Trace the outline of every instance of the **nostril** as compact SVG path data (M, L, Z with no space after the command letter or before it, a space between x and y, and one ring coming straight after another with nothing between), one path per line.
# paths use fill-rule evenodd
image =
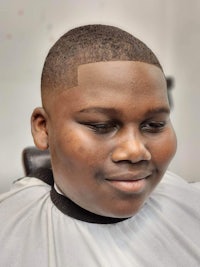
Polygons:
M149 150L141 143L138 143L134 145L129 142L125 142L127 143L124 143L120 146L115 149L114 150L111 156L113 162L125 161L129 162L134 163L141 161L147 161L151 160L151 154Z

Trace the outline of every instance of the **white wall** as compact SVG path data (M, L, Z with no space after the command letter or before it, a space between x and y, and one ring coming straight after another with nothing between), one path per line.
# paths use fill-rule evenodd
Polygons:
M23 148L33 144L30 132L29 119L33 108L40 105L40 76L43 62L48 50L58 37L68 30L75 26L92 23L99 23L116 25L130 32L140 38L152 48L159 58L167 75L174 75L176 82L176 86L173 92L175 107L172 117L176 129L179 142L178 152L170 168L188 180L200 179L200 173L198 166L200 148L199 135L200 130L199 121L198 101L200 97L200 93L198 89L200 82L199 68L200 62L200 54L198 50L200 46L200 18L199 14L200 4L199 0L161 0L57 0L15 0L1 1L0 10L0 119L0 192L7 190L13 180L24 175L21 160L21 153Z
M171 169L181 175L188 180L200 180L200 171L198 167L200 160L199 156L200 150L200 113L199 109L200 92L199 88L200 84L200 77L199 73L200 69L200 55L199 51L200 43L200 18L199 14L200 8L200 1L196 0L188 1L177 0L170 6L169 13L172 16L169 20L167 34L168 32L168 57L166 62L168 70L175 76L176 82L176 86L174 91L175 107L173 117L173 119L179 141L178 146L178 150L175 158L171 165Z

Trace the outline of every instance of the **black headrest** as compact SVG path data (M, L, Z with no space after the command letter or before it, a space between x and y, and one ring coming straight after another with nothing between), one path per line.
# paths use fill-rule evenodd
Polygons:
M22 158L25 174L27 176L32 173L38 172L36 171L39 169L51 169L51 160L49 150L43 150L45 151L40 150L33 146L29 147L27 147L23 150L22 154Z

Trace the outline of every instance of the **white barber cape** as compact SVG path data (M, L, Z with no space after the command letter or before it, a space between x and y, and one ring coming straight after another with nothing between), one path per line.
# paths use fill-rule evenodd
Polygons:
M11 191L0 196L0 267L7 267L128 267L200 267L200 187L188 183L170 172L167 172L162 180L141 209L134 217L115 223L92 223L74 218L61 212L52 201L50 194L51 187L39 179L26 177L16 182Z

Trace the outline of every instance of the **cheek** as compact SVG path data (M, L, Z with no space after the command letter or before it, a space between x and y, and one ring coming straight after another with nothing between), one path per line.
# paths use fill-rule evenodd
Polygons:
M79 169L87 167L85 166L91 167L96 164L100 160L99 150L99 145L97 141L88 131L84 131L81 129L73 127L73 131L68 128L64 131L60 132L56 134L56 140L54 143L54 148L55 156L59 162L62 162L62 166L66 166L66 164L68 168L77 168Z
M162 169L165 170L168 166L170 162L174 156L176 152L177 144L176 136L174 131L173 129L169 129L162 137L163 138L158 138L158 141L153 145L152 143L152 159L157 167L158 169Z

